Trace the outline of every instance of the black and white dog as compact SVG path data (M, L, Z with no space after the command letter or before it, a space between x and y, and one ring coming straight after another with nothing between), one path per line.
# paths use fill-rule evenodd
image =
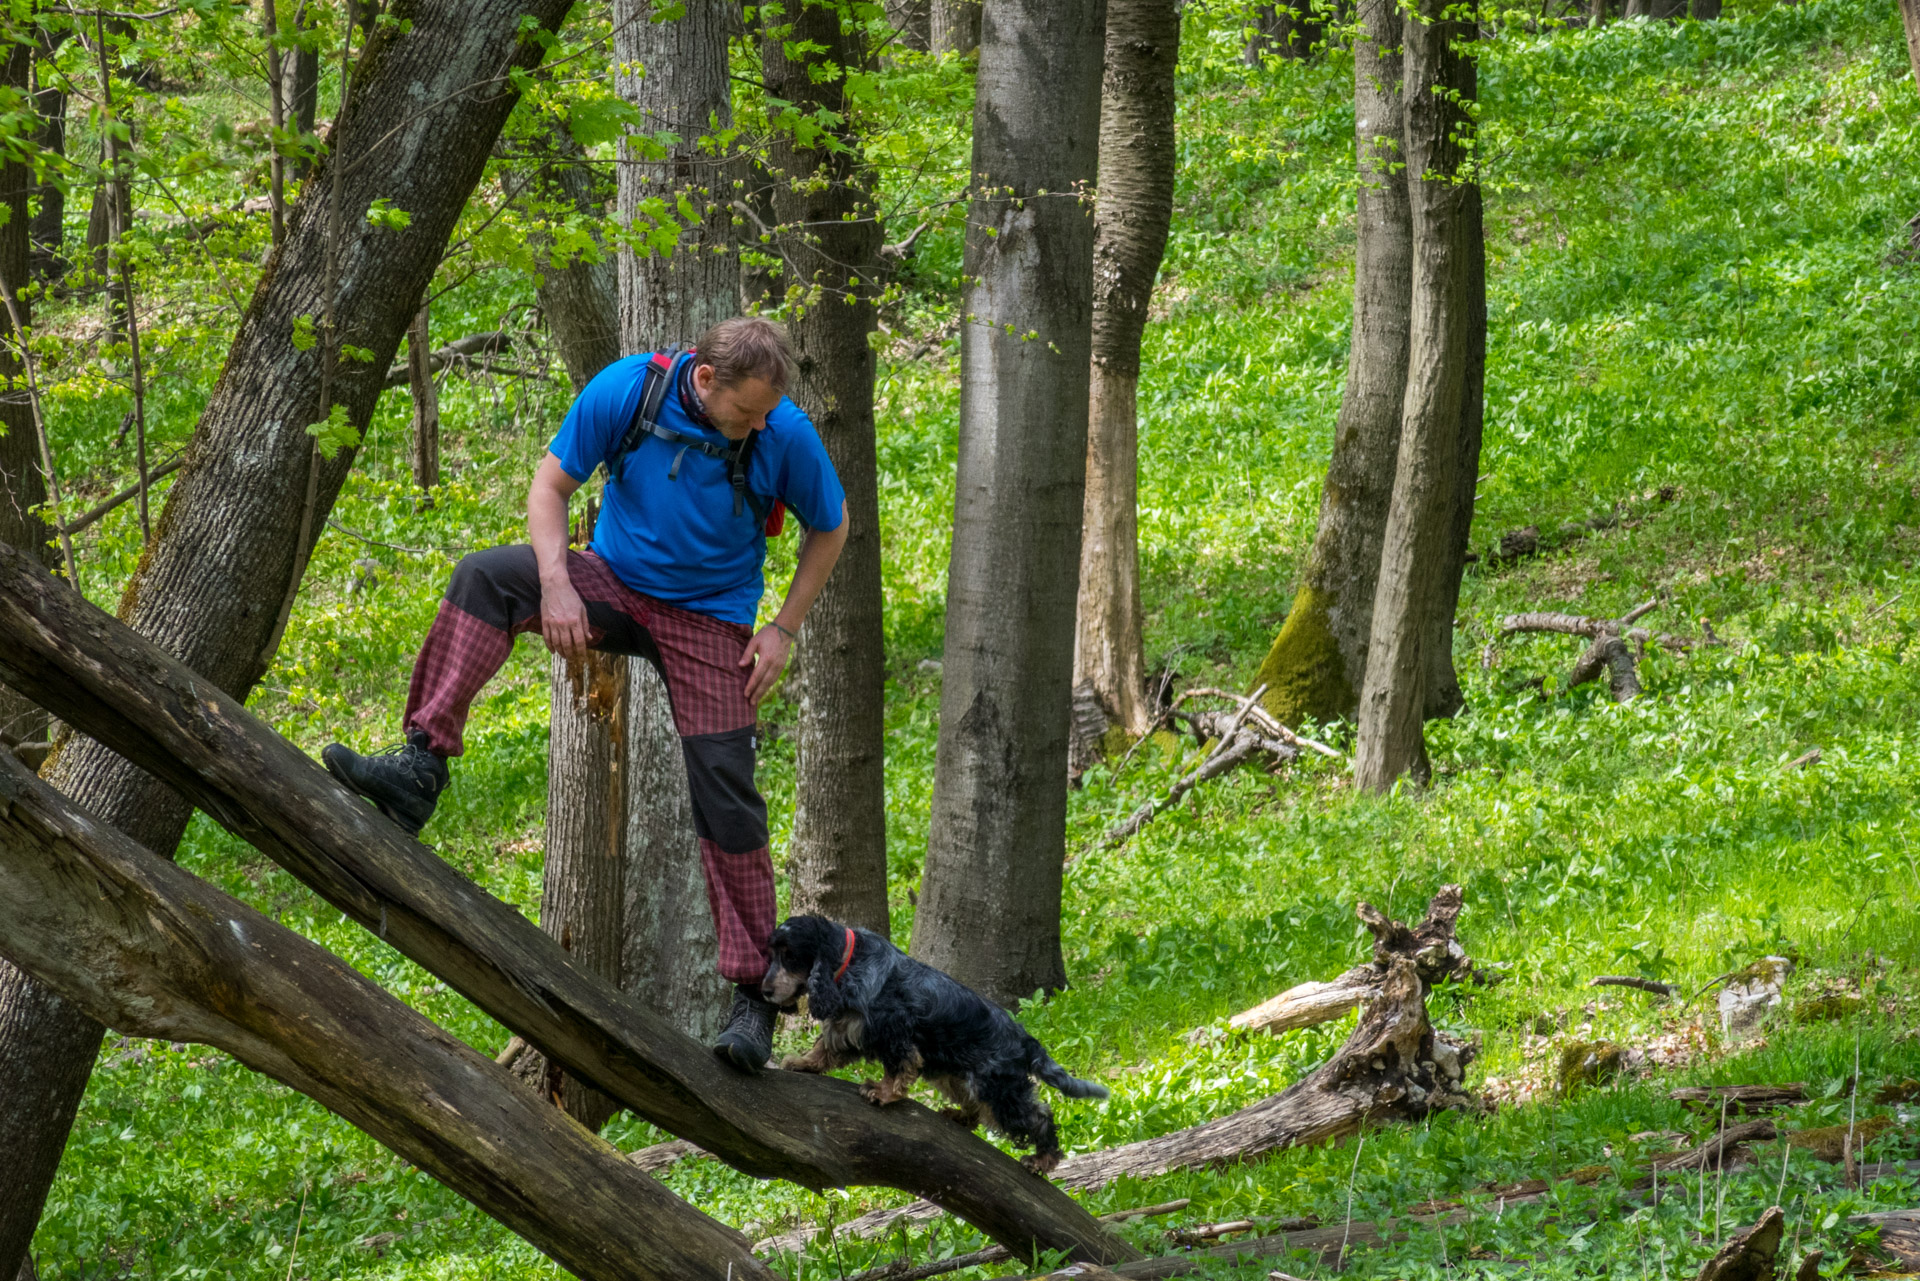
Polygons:
M783 1059L784 1069L819 1073L863 1059L879 1061L885 1077L862 1087L863 1096L880 1106L904 1100L916 1078L923 1076L957 1105L942 1113L972 1129L984 1118L1016 1143L1036 1149L1022 1163L1044 1175L1063 1158L1051 1109L1035 1095L1034 1076L1071 1098L1106 1098L1105 1086L1071 1077L1009 1013L940 971L909 958L880 935L815 916L792 916L775 931L770 942L772 960L762 984L763 995L777 1007L793 1013L803 992L812 1017L823 1024L822 1035L808 1053Z

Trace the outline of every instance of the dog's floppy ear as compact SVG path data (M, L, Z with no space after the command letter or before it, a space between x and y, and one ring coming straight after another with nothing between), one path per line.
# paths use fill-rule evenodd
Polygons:
M825 954L816 957L808 978L807 988L809 1011L813 1018L824 1022L838 1017L844 1008L844 1001L838 985L834 980L834 964Z

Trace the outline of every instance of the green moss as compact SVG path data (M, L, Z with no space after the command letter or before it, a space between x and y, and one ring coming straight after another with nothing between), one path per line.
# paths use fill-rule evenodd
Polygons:
M1838 1021L1849 1017L1863 1008L1864 1001L1858 994L1838 993L1825 995L1798 1003L1793 1010L1794 1021L1801 1023L1814 1023Z
M1262 704L1283 724L1293 726L1308 720L1326 721L1354 714L1358 700L1329 621L1330 595L1310 585L1303 585L1254 679L1254 686L1267 685Z
M1623 1063L1624 1049L1614 1042L1602 1041L1576 1042L1565 1047L1560 1054L1555 1079L1562 1095L1571 1095L1586 1086L1602 1084L1618 1075Z

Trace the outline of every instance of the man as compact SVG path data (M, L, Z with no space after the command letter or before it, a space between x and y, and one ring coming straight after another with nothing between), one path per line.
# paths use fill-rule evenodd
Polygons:
M427 821L449 779L446 759L462 752L462 732L473 698L505 662L516 634L538 629L552 651L573 659L589 648L636 655L654 663L664 678L684 752L722 975L737 985L731 1011L714 1051L743 1070L758 1071L771 1052L774 1011L758 991L775 922L775 897L764 802L755 787L755 710L778 678L809 609L832 571L847 536L845 496L818 436L804 413L785 395L794 362L784 331L765 319L740 317L716 325L670 367L652 432L637 425L649 355L632 356L608 366L581 392L538 468L528 495L529 545L497 547L461 560L413 669L400 747L364 757L336 742L321 757L334 776L414 833ZM806 526L792 583L774 620L756 633L768 529L781 519L777 503L794 512ZM568 549L567 499L603 463L610 469L590 549Z

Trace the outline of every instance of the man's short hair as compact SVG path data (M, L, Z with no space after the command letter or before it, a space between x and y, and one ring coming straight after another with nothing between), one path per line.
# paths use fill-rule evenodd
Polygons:
M750 379L761 379L783 394L788 388L795 372L795 359L788 335L781 325L761 317L742 316L722 321L710 327L697 342L698 362L712 367L718 386L734 387Z

